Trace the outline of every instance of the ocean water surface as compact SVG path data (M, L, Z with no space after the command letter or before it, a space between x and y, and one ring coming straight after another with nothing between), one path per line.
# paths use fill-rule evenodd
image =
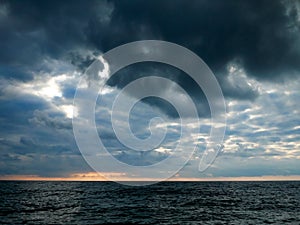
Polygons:
M0 186L0 224L114 224L118 223L129 224L300 224L300 182L295 181L285 182L164 182L149 186L136 187L126 186L111 182L64 182L14 181L1 181Z

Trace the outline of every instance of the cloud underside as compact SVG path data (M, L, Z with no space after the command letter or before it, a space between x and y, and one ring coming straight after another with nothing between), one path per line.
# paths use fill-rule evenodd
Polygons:
M240 63L249 75L261 79L275 79L298 74L299 66L299 3L291 1L278 1L270 3L269 1L245 1L237 3L233 1L226 2L194 1L187 3L183 1L152 1L148 3L133 1L116 2L110 1L91 1L87 2L79 1L71 5L66 2L46 2L40 3L36 1L26 2L12 1L1 3L0 29L1 35L1 48L0 59L2 63L2 75L26 80L32 78L32 72L36 70L53 70L42 65L46 59L51 58L68 61L79 68L83 68L88 65L94 53L104 52L112 48L131 41L150 39L159 39L174 42L189 48L196 53L212 68L215 73L224 72L228 63L234 61Z

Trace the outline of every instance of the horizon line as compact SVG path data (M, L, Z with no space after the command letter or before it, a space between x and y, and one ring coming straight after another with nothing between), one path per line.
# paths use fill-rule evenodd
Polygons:
M6 175L0 176L0 181L75 181L82 182L86 181L101 182L143 182L214 182L239 181L243 182L244 181L300 181L300 175L292 175L284 176L280 175L272 176L250 176L228 177L212 177L198 178L176 177L176 176L166 180L152 179L148 178L138 179L134 179L127 177L110 177L110 179L105 178L105 177L98 174L96 175L92 172L93 173L82 174L78 175L78 174L73 175L69 177L46 177L35 175Z

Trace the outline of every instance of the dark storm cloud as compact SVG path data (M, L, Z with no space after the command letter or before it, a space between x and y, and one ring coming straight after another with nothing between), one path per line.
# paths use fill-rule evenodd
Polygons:
M7 77L13 77L18 80L27 81L31 80L33 76L33 73L30 71L26 71L26 69L21 66L16 66L12 67L4 65L1 65L0 68L0 76Z
M299 74L300 66L300 42L298 12L293 2L267 1L188 1L157 1L145 2L135 1L125 2L119 1L114 3L115 8L111 21L111 26L115 29L114 38L101 39L102 47L107 50L130 41L154 38L174 42L187 47L198 54L212 69L217 76L224 93L225 97L242 100L255 100L259 95L258 90L248 85L241 85L240 83L247 83L247 77L242 77L233 83L228 82L229 77L228 64L235 63L245 70L246 74L260 80L278 81ZM198 112L201 116L209 116L209 107L205 102L203 94L191 79L173 72L161 70L165 75L179 83L192 97L197 104ZM139 77L137 70L130 72L130 76L121 76L113 83L121 87L135 77ZM172 111L157 103L149 103L157 106L169 115L174 116ZM94 44L100 47L100 38Z
M0 1L0 76L17 79L28 82L34 75L44 71L50 72L55 66L44 62L55 59L72 64L80 70L84 70L90 63L95 55L127 42L148 39L159 39L174 42L187 47L198 54L212 69L216 74L226 97L244 100L253 100L258 96L258 92L250 87L239 85L239 79L233 85L228 82L228 63L235 62L245 69L247 75L262 79L275 80L296 73L300 68L299 13L293 1L223 1L210 1L206 0L196 1L153 1L75 1L71 3L67 1ZM110 85L121 88L133 79L143 76L158 73L179 83L191 96L197 104L198 112L201 116L209 116L209 109L205 97L194 81L176 70L154 64L148 67L144 65L137 69L125 71L126 75L111 79ZM149 99L145 101L151 105L156 106L171 117L177 117L176 112L166 104ZM63 87L63 93L65 97L70 98L74 95L74 87ZM23 107L37 108L29 104Z
M238 80L235 85L229 84L227 67L229 62L240 63L248 75L261 79L275 80L292 74L300 69L299 15L295 2L281 1L210 1L206 0L198 1L155 1L75 1L71 3L67 1L0 1L0 76L17 79L28 82L37 72L53 70L54 65L47 65L46 60L53 59L69 62L81 70L87 67L95 55L127 42L146 39L160 39L177 43L187 47L198 54L213 70L216 74L226 97L238 99L254 99L258 96L258 92L250 87L240 85ZM201 116L209 116L209 109L204 96L193 80L179 71L154 64L148 67L144 65L138 69L124 71L122 76L115 76L109 84L121 88L136 78L155 73L170 78L180 84L191 96L198 106L198 111ZM145 102L157 107L172 117L176 117L176 112L169 106L159 101L148 99ZM74 94L74 87L63 87L64 96L71 99ZM29 104L23 107L35 107Z
M87 2L79 1L70 2L54 1L25 1L1 1L0 6L1 10L6 12L0 16L0 65L3 70L8 70L0 75L24 80L25 77L18 72L20 68L24 74L28 71L26 79L30 79L31 76L30 71L39 71L53 68L43 68L43 61L46 59L58 59L67 61L81 68L84 65L91 60L91 56L84 51L89 49L92 44L87 37L87 30L91 22L97 23L99 29L103 28L109 19L109 15L112 9L109 3L102 1L91 1ZM101 34L97 37L100 38Z
M296 7L297 2L279 1L222 1L218 0L216 1L150 1L146 2L136 1L132 1L128 2L122 1L115 2L115 11L113 21L117 21L129 30L128 36L136 33L135 30L139 24L143 24L150 29L162 39L184 45L197 53L216 72L222 71L230 60L239 60L249 74L261 79L272 79L288 73L298 72L300 68L300 55L299 30L300 26L299 19L300 17ZM143 38L147 38L146 34Z
M137 63L129 66L121 70L116 73L108 80L107 84L111 86L115 86L119 88L123 88L131 82L137 79L148 76L157 76L167 78L179 84L189 95L195 103L198 111L199 116L203 117L210 115L209 107L206 99L201 89L197 84L192 78L182 71L174 67L165 64L153 62L145 62L141 63ZM175 108L169 103L165 100L153 97L143 98L142 101L152 106L157 107L161 111L169 116L169 117L176 118L179 116ZM162 94L171 87L165 86L161 86L160 83L155 82L151 84L147 83L143 85L151 85L156 94L160 93ZM135 93L139 93L143 88L141 85L140 89L132 90L129 94L135 97ZM171 94L176 95L180 95L175 91Z
M248 74L263 79L269 79L278 78L286 73L291 74L298 71L300 66L299 17L295 2L281 1L189 1L154 1L75 1L71 3L67 1L1 1L2 12L0 18L0 64L7 67L1 70L13 70L21 65L23 73L32 69L41 69L41 61L47 57L65 60L83 69L92 61L92 55L131 41L147 39L160 39L177 43L185 46L196 52L216 73L223 72L228 62L238 60L246 70ZM24 79L24 75L16 72L16 78ZM82 49L91 50L91 54L83 53ZM5 72L9 76L15 76L10 72Z

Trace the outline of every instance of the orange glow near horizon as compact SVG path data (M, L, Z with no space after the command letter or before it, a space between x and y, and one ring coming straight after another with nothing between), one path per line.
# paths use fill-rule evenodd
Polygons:
M87 173L76 173L72 174L68 177L43 177L36 175L10 175L0 176L0 180L5 181L3 180L18 181L107 181L111 180L122 181L154 181L156 180L146 178L142 179L135 179L127 177L125 173L103 173L103 175L96 172L89 172ZM200 181L198 182L205 181L300 181L300 175L292 175L290 176L256 176L248 177L244 176L240 177L217 177L195 178L188 178L176 176L169 179L166 181Z

